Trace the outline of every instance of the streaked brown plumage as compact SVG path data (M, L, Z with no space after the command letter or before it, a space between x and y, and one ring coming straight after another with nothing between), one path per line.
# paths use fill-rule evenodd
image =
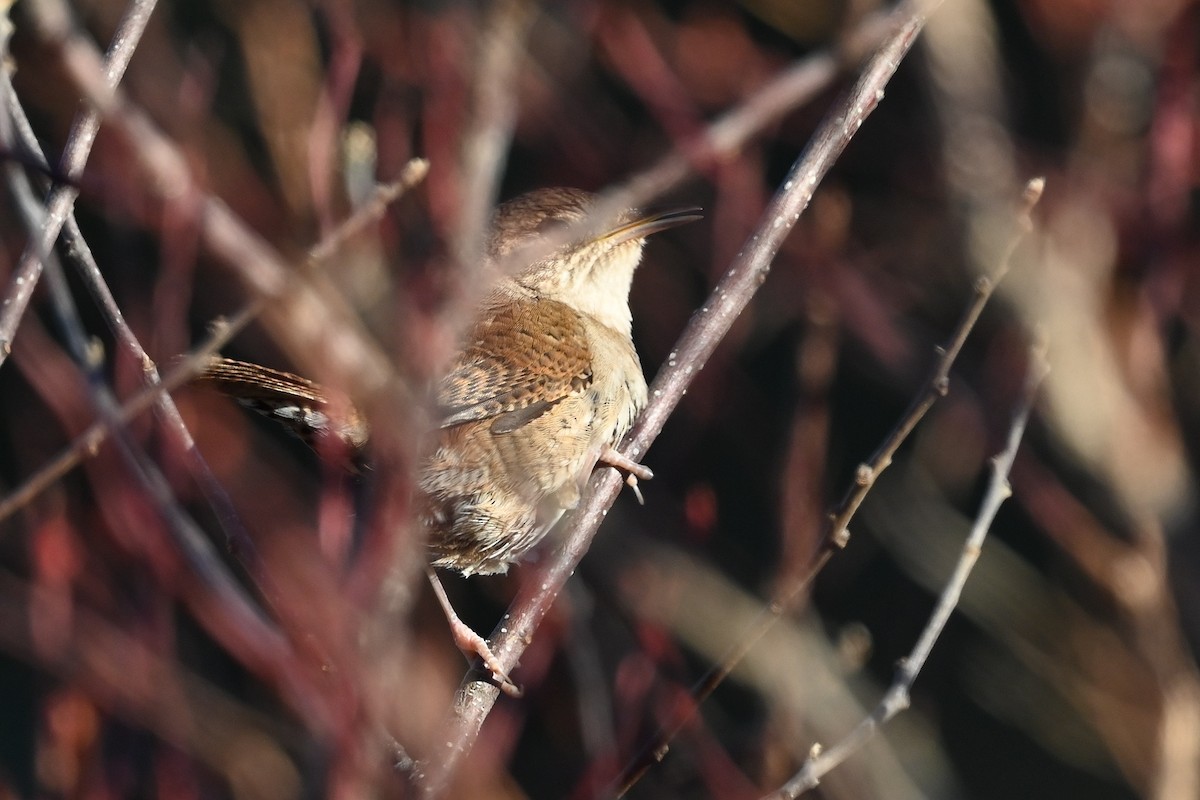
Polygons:
M503 281L488 295L455 363L439 386L438 399L444 413L439 446L421 469L425 519L435 566L455 569L465 574L501 572L539 541L564 512L577 504L582 486L598 461L613 461L611 450L646 402L646 384L630 336L629 288L647 234L697 218L689 211L645 217L628 211L611 230L562 247ZM594 198L574 189L546 189L525 195L498 208L488 246L488 257L497 260L536 241L554 226L584 221Z
M436 447L422 463L420 507L433 565L467 574L501 572L541 540L563 513L577 505L582 487L597 462L616 466L633 476L650 477L650 472L611 449L628 430L647 399L647 387L632 341L628 293L647 235L699 218L693 208L654 215L626 211L611 228L564 245L501 281L486 297L455 361L437 389L442 426ZM497 208L485 256L494 263L542 239L550 230L585 221L595 197L580 190L561 188L533 191ZM318 386L296 378L304 402L283 404L292 420L318 419L323 397ZM265 391L287 389L286 374L268 370ZM227 385L241 370L215 368L206 376ZM358 432L359 419L339 423L340 431ZM489 660L482 640L469 646Z

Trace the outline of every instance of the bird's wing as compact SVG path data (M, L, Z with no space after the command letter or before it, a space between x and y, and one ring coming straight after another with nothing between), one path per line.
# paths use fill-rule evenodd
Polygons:
M442 428L470 421L495 418L490 430L497 434L512 432L536 418L565 397L583 390L592 382L591 354L585 330L577 312L557 301L539 300L508 303L488 314L473 328L455 365L440 383L438 395Z

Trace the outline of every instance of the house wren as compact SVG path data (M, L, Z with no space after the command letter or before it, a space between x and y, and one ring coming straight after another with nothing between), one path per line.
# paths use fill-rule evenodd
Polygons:
M700 218L695 208L652 214L628 210L603 232L586 234L501 279L484 300L452 366L437 388L440 431L435 447L420 466L418 513L426 529L431 566L452 569L465 575L501 573L545 536L565 511L575 507L591 471L599 462L624 471L635 490L637 478L651 478L650 471L613 450L647 400L647 386L631 338L630 285L648 235ZM315 384L285 373L264 369L265 380L255 385L252 366L218 359L204 377L300 429L314 422L358 448L367 435L358 416L333 424L324 416L325 396ZM595 197L578 189L556 188L533 191L498 207L484 255L493 264L538 242L555 230L585 223ZM433 572L429 572L461 648L477 653L498 677L508 683L483 639L457 620Z

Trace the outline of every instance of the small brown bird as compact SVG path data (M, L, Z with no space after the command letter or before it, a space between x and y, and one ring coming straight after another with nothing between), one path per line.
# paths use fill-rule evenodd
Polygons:
M485 299L459 353L437 390L441 432L433 452L421 463L419 507L433 567L453 569L465 575L502 573L547 534L564 512L576 506L588 477L598 463L621 469L636 492L638 479L652 478L651 471L613 450L647 401L647 386L631 338L630 286L647 235L699 219L696 208L653 214L625 211L612 227L565 244L498 283ZM253 380L254 366L219 359L205 375L224 390L302 430L313 422L357 448L367 438L359 416L334 423L326 418L324 393L310 381L273 370L264 370L265 381ZM485 256L494 264L569 225L584 224L596 198L578 189L557 188L532 191L497 208ZM429 574L461 649L476 653L509 690L513 689L483 638L457 619L432 569Z

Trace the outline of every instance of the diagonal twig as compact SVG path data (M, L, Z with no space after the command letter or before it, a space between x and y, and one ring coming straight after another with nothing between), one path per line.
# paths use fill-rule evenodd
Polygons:
M523 45L538 9L531 0L504 0L492 4L483 21L476 47L478 55L472 73L472 92L471 113L461 146L460 166L462 177L455 249L463 281L474 281L473 268L481 262L490 213L495 203L517 115L516 88L519 84L519 70L526 51Z
M970 533L963 545L960 557L925 627L909 655L901 661L893 683L874 710L842 741L826 750L815 744L811 755L800 771L777 791L769 796L772 800L792 800L808 789L815 788L822 777L864 746L880 727L909 705L910 690L956 605L968 578L980 554L989 529L1001 505L1012 493L1008 478L1032 408L1038 387L1048 370L1043 345L1035 344L1031 349L1029 371L1022 396L1014 412L1004 449L993 459L991 479Z
M41 254L51 250L78 194L75 183L81 174L100 125L101 115L93 106L83 111L71 130L60 164L59 173L68 179L68 183L58 184L52 189L46 205L46 222L37 241L26 248L14 273L10 290L0 306L0 365L11 352L13 339L34 292L42 271ZM103 75L103 91L113 92L121 80L156 4L156 0L133 0L120 23L102 68L94 72Z
M536 243L515 250L494 267L499 274L509 274L547 255L591 228L601 228L613 222L624 210L651 202L695 174L706 174L733 156L760 132L825 89L846 66L857 64L881 42L893 26L893 17L881 11L865 16L835 47L803 58L781 72L732 109L719 116L708 125L651 166L621 183L600 192L587 218L550 232ZM441 314L442 320L453 330L465 327L490 284L489 280L481 280L462 286Z
M147 172L147 184L176 201L196 226L205 250L234 269L254 295L270 299L259 312L292 358L310 374L322 378L327 385L342 387L369 412L387 402L392 408L408 401L409 395L383 351L337 291L319 285L319 275L300 276L277 250L251 229L225 203L200 188L183 153L142 110L131 103L120 91L98 85L94 79L100 59L92 42L68 24L61 0L39 0L28 7L33 33L52 49L70 83L101 115L115 135L125 140L135 160L131 166Z
M828 114L764 215L764 221L688 326L651 387L649 404L622 445L621 452L637 460L653 442L688 386L767 275L776 252L811 199L819 182L881 99L885 85L916 38L926 18L939 3L904 2L891 14L894 27L851 91ZM555 554L536 591L519 596L491 639L492 649L506 670L511 671L564 584L588 548L599 525L620 488L622 480L616 471L605 469L593 475L584 498L569 521L562 550ZM459 763L472 747L483 722L498 698L499 688L469 673L459 688L448 734L437 739L448 744L435 758L421 785L427 797L443 792Z
M176 361L158 384L146 386L124 402L116 419L119 424L126 424L153 406L162 394L172 392L191 380L205 369L211 356L220 350L263 311L266 301L261 298L252 301L231 317L214 322L210 334L186 356ZM0 521L7 519L89 456L106 440L111 431L105 421L98 421L90 426L67 447L10 493L0 499ZM310 251L309 258L310 267L314 267L328 260L345 241L379 218L387 206L421 181L428 172L428 162L415 158L403 170L395 182L379 186L372 197Z
M78 86L124 136L138 143L134 149L153 179L148 183L180 192L188 188L195 193L205 246L224 261L237 265L259 297L216 330L210 339L165 378L163 391L172 391L198 372L206 356L215 352L285 290L289 277L284 261L216 199L204 194L189 181L183 155L142 115L120 103L90 80L91 71L79 68L68 72ZM602 194L598 216L615 216L623 208L648 201L680 182L698 167L719 162L744 145L753 135L828 85L842 63L850 63L881 40L888 27L888 16L876 13L864 19L836 50L806 57L778 75L733 110L718 118L680 153L672 153L622 186ZM99 422L0 503L0 521L74 467L108 435ZM327 385L348 386L353 397L372 394L387 377L374 368L380 363L357 335L339 337L345 381L326 380ZM284 339L304 342L338 326L331 323L322 303L309 291L289 303L293 313L279 312L277 316L298 322L299 335L285 325L281 332ZM53 14L41 21L43 38L60 42L65 63L87 63L93 58L91 42L75 40ZM143 392L126 403L122 417L129 420L153 404L152 392ZM465 320L475 298L461 298L458 311L452 310L443 318ZM302 366L321 359L299 344L293 350ZM321 378L324 370L317 364L309 372ZM43 12L48 0L40 0L35 9Z
M1044 183L1039 177L1027 185L1018 214L1016 227L999 264L990 276L977 279L974 294L946 344L937 348L939 356L923 388L887 438L870 459L858 468L855 482L837 508L831 513L819 548L806 569L793 583L783 588L717 664L695 684L688 700L626 767L617 783L623 795L652 764L664 757L670 743L694 712L732 672L750 650L780 618L797 604L814 577L821 571L833 554L847 544L849 522L882 472L887 468L895 452L936 401L945 394L950 371L962 346L1001 278L1008 272L1012 253L1032 227L1031 213L1041 196Z

